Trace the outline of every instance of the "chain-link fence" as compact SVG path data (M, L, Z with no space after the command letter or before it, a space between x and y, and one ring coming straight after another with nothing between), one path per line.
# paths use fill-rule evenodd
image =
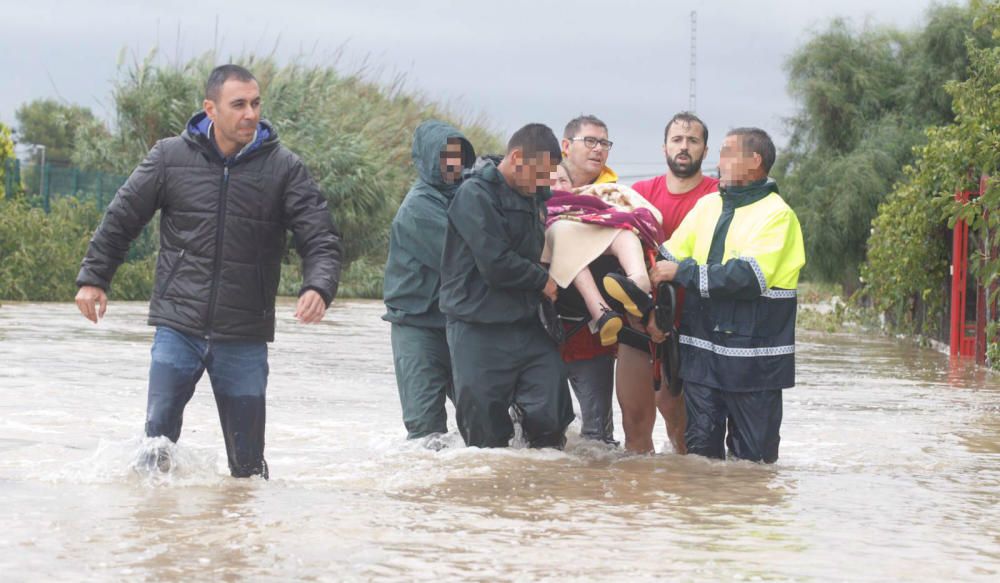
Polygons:
M99 210L104 210L110 202L127 177L103 172L82 170L78 168L58 166L47 162L42 168L39 164L22 164L19 159L5 161L4 179L7 196L22 192L31 204L50 210L52 200L59 197L72 196L82 201L93 201Z

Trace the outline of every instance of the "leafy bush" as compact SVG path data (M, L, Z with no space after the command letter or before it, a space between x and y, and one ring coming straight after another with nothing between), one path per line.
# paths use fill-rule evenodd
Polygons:
M896 182L903 179L903 167L914 162L914 147L926 144L925 127L950 123L956 116L945 84L970 78L969 66L977 49L997 45L987 29L973 25L983 3L973 1L969 6L947 5L931 7L921 29L909 31L866 26L859 29L842 20L835 20L795 51L786 63L789 92L801 103L801 111L789 121L790 143L773 170L785 197L801 218L808 260L804 275L820 280L840 283L848 296L859 286L859 267L865 260L871 223Z
M861 270L865 286L858 299L865 299L877 313L885 314L894 331L938 337L942 331L937 328L947 301L945 284L948 275L949 255L947 232L941 211L942 205L933 197L932 192L913 168L907 168L907 181L900 182L879 209L878 216L872 223L872 235L869 241L867 261Z
M53 202L50 214L30 206L24 200L8 199L0 200L0 298L15 300L50 301L70 301L76 294L75 279L94 228L100 219L100 214L92 203L82 203L72 198L63 198ZM148 256L137 262L123 265L114 279L111 297L120 300L148 299L152 285L154 256Z
M272 59L249 55L235 60L252 71L261 84L263 117L272 122L284 144L300 156L326 196L334 219L343 234L345 264L364 256L377 264L385 261L389 223L416 174L409 160L413 131L424 119L435 118L446 120L462 130L478 150L497 152L502 144L498 136L480 120L467 121L449 113L437 105L405 89L401 77L386 86L359 74L344 74L331 65L306 65L299 63L280 65ZM128 174L158 139L179 134L191 115L202 108L202 86L214 64L213 54L204 55L177 67L157 65L152 53L144 60L122 65L113 93L118 120L114 131L101 124L90 124L77 131L74 162L83 168Z
M409 158L413 131L424 119L435 118L447 121L462 130L479 151L498 152L503 142L482 120L464 120L419 95L405 89L402 77L383 85L361 72L344 74L333 65L286 64L249 55L235 60L253 71L261 85L264 117L273 123L283 143L301 156L328 200L333 217L343 235L345 268L340 291L343 297L381 297L382 272L387 252L387 240L390 221L416 175ZM86 118L74 133L72 161L79 168L121 174L129 174L157 140L180 133L191 115L201 109L203 84L216 61L211 53L175 67L156 64L154 51L143 60L121 61L112 92L116 114L114 126ZM25 204L5 208L0 239L0 299L69 300L76 294L73 281L88 240L100 218L93 206L68 200L55 204L49 217ZM151 288L158 240L155 218L114 278L112 294L117 299L148 299ZM279 293L296 296L301 282L301 270L296 252L287 251Z
M362 257L349 265L343 270L337 298L345 298L382 299L385 260L380 261L367 257ZM292 251L291 257L283 264L279 286L278 294L284 296L298 296L302 282L301 259Z
M954 120L926 129L926 145L915 150L916 161L894 188L873 222L867 262L863 269L866 286L863 295L895 328L905 332L932 333L935 322L940 321L945 305L944 283L948 274L949 254L947 232L960 219L968 223L970 230L970 270L981 285L991 286L1000 276L1000 256L994 251L986 253L984 249L996 249L1000 212L1000 188L996 179L1000 172L1000 9L1000 3L973 1L969 9L975 17L976 27L966 40L968 70L963 75L964 81L951 80L943 87L954 111ZM955 202L956 190L978 191L979 178L984 175L992 176L983 195L967 203ZM987 326L990 346L996 343L996 326ZM992 46L982 47L984 36L992 39Z
M14 144L12 138L10 128L0 122L0 198L5 197L7 193L5 192L7 179L6 173L8 164L8 160L14 160Z

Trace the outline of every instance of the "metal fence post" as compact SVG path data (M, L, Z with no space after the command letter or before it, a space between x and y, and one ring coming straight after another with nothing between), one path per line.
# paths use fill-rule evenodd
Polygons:
M46 163L42 168L43 197L44 205L44 209L46 213L50 213L51 208L50 201L50 167Z

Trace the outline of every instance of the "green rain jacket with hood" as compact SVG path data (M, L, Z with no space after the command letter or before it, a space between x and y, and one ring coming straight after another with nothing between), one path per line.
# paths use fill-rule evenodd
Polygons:
M455 138L460 141L462 148L462 166L468 169L476 159L472 145L459 130L444 122L431 120L420 125L415 132L412 150L412 158L419 176L405 197L392 223L388 256L383 287L387 311L383 318L391 323L444 329L445 318L438 307L441 261L448 224L448 208L461 182L446 184L441 176L440 155L449 139Z

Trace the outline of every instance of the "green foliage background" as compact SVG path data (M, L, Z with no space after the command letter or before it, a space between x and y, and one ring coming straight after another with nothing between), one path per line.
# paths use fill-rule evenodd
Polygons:
M966 220L970 227L971 271L979 281L990 287L992 297L996 298L995 283L1000 272L1000 257L996 251L1000 204L1000 189L997 185L1000 156L1000 2L973 1L967 10L974 16L973 31L966 38L968 69L962 80L951 80L941 90L948 96L954 114L948 122L928 128L925 132L925 145L915 149L915 162L907 167L885 202L880 205L868 246L868 259L862 270L866 285L863 294L877 309L890 316L893 324L900 330L927 334L934 333L933 324L941 318L946 299L944 286L948 273L949 258L948 231L958 219ZM966 204L955 202L956 190L979 191L980 176L994 176L983 195ZM997 363L996 324L988 326L988 341L993 353L992 363ZM920 318L916 306L921 302L928 304L927 317Z
M808 260L805 278L841 284L847 296L859 288L861 268L868 253L872 223L889 194L897 191L896 182L907 180L903 169L915 160L915 149L927 143L926 127L951 123L956 117L947 83L969 79L971 61L977 49L997 45L988 30L973 23L986 8L986 3L974 2L967 5L938 5L929 10L922 28L910 31L870 26L856 28L844 20L834 20L793 53L786 63L789 91L801 104L800 112L789 121L790 143L773 170L783 193L802 221ZM886 233L885 220L878 226Z
M345 268L340 295L379 298L390 221L416 175L409 158L413 132L420 122L431 118L444 119L462 130L479 152L500 152L501 138L483 119L466 119L407 89L401 76L383 84L361 71L351 74L340 72L334 65L280 64L272 59L249 55L232 60L252 70L262 86L263 116L274 124L283 143L301 156L327 198L333 218L343 234ZM111 125L73 108L47 102L33 102L18 110L35 121L40 110L74 120L75 128L71 141L48 125L33 122L33 140L55 140L71 149L70 161L78 168L127 175L143 158L157 140L178 134L192 115L201 109L204 82L217 60L209 53L178 66L159 65L154 51L142 60L120 60L119 75L112 88L116 119ZM75 293L73 282L88 239L100 216L69 200L47 217L9 200L10 216L25 221L22 231L9 224L0 235L6 253L0 256L5 283L0 283L0 299L70 300ZM112 299L148 299L158 237L146 233L113 281ZM300 260L290 248L283 271L281 293L295 295L300 287ZM123 279L124 274L142 268L146 276ZM47 243L36 234L46 232L54 239Z
M54 200L50 214L40 208L31 206L21 198L0 199L0 297L12 300L54 301L72 299L76 293L75 277L95 224L100 221L101 215L92 203L81 203L71 198ZM144 299L149 297L155 255L147 253L144 257L137 258L122 265L116 275L113 285L114 296L123 299Z
M0 122L0 198L6 197L6 161L14 159L14 144L11 131L6 125Z
M24 104L16 110L15 115L18 125L18 139L23 142L38 145L46 146L46 160L59 164L68 164L74 151L75 133L81 126L95 123L96 119L89 108L73 105L67 105L51 99L41 99Z

